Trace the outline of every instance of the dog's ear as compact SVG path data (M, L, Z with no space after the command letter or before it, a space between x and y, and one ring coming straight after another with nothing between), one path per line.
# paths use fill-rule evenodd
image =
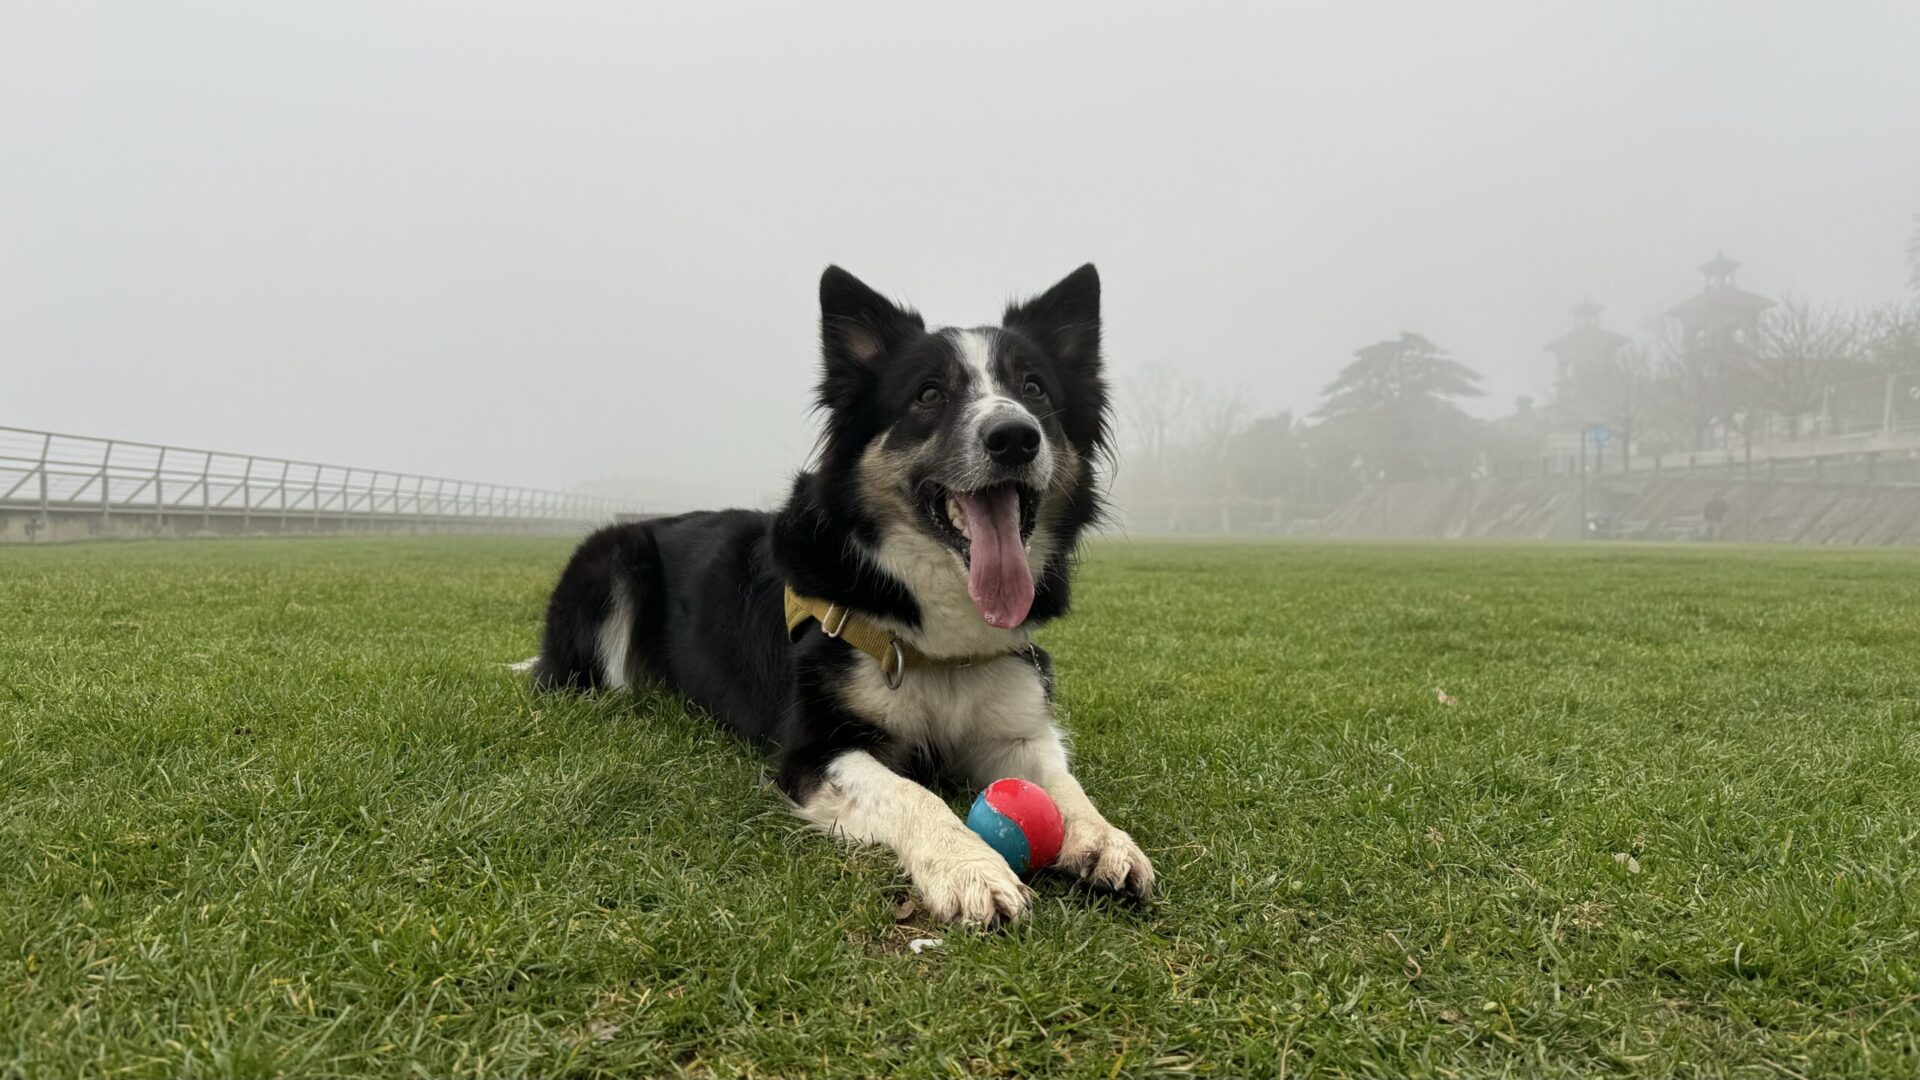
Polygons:
M1036 298L1008 306L1002 325L1027 337L1056 363L1055 377L1061 381L1061 400L1072 404L1059 412L1068 439L1083 450L1097 453L1111 444L1107 389L1101 370L1100 280L1093 263L1078 268Z
M1057 360L1083 371L1096 370L1100 362L1100 281L1095 265L1088 263L1073 271L1038 297L1009 305L1003 318L1003 326L1024 332Z
M857 375L924 330L924 323L918 313L898 307L838 265L827 267L820 279L821 334L824 360L829 380L837 374Z

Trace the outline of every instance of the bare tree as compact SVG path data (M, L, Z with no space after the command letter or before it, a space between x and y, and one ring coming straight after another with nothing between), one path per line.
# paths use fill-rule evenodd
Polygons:
M1230 390L1208 393L1200 399L1194 412L1192 444L1190 448L1194 465L1203 473L1214 476L1224 476L1229 447L1234 437L1244 426L1251 409L1243 390L1237 387Z
M1645 416L1641 436L1653 451L1698 449L1714 413L1698 372L1689 364L1684 333L1675 319L1661 319L1651 326L1643 352L1649 369Z
M1907 255L1909 266L1909 288L1916 296L1920 296L1920 214L1916 214L1912 233L1909 238L1907 246Z
M1799 438L1805 417L1818 412L1827 387L1864 372L1863 319L1855 312L1836 307L1814 305L1803 299L1790 296L1762 316L1757 344L1744 381L1748 413L1778 416L1788 421L1788 438Z
M1633 440L1641 427L1648 404L1651 374L1646 352L1633 344L1625 344L1608 355L1590 358L1569 371L1562 405L1574 411L1587 423L1606 423L1612 430L1624 470L1629 459Z
M1185 425L1201 399L1203 390L1197 381L1176 372L1166 364L1156 364L1126 385L1126 406L1121 410L1123 419L1154 481L1163 482L1170 469L1174 450L1179 442Z
M1898 373L1920 370L1920 303L1908 304L1895 303L1872 309L1864 315L1862 328L1864 361L1875 372Z

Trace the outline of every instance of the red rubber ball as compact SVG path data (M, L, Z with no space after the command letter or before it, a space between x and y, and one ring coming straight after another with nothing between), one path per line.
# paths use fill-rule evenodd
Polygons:
M967 824L1006 858L1015 872L1023 876L1046 868L1057 858L1063 841L1064 823L1057 805L1044 789L1025 780L1009 778L993 782L981 792L967 818Z

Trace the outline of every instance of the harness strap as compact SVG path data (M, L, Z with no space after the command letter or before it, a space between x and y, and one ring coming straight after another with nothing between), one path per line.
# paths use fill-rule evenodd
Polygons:
M825 635L845 641L878 663L890 689L898 689L907 669L917 667L964 667L1010 655L1017 655L1021 650L957 657L929 657L891 631L841 605L797 594L790 585L784 591L786 623L790 640L796 640L807 622L817 622Z

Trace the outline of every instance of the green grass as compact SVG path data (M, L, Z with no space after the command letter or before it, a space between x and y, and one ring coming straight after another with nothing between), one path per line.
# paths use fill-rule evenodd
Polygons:
M545 592L567 549L552 541L440 539L99 544L0 553L0 1076L457 1076L1500 1075L1916 1076L1920 1059L1920 557L1912 553L1650 548L1104 544L1087 561L1076 617L1049 630L1084 785L1154 856L1164 890L1143 910L1046 880L1030 921L1004 933L948 932L894 922L905 883L883 853L841 853L786 815L757 757L664 697L534 698L500 666L530 653ZM925 934L946 943L916 956L905 942Z

